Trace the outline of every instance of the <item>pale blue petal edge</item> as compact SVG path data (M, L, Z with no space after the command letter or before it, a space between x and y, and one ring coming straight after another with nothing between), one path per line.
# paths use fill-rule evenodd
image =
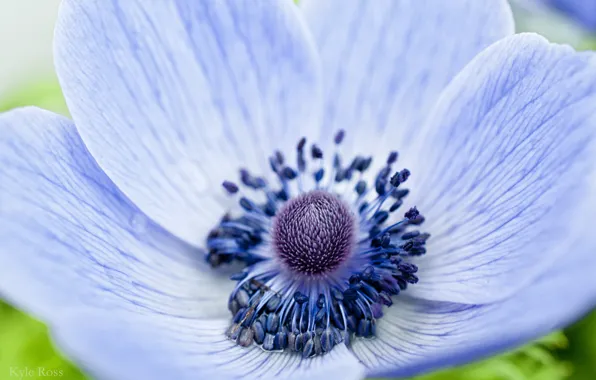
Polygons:
M506 298L530 282L567 251L584 223L577 215L590 199L587 183L596 157L593 150L596 131L596 60L593 53L577 53L571 47L552 44L537 35L523 34L501 40L476 57L447 88L427 123L419 132L424 137L416 148L422 158L412 170L410 203L417 205L427 219L422 229L432 234L427 244L428 254L418 260L420 282L407 291L409 295L434 300L478 304Z

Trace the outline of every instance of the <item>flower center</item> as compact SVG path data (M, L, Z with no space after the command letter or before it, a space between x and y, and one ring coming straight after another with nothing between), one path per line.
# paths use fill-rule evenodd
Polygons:
M315 190L299 196L287 202L277 215L273 223L272 236L274 250L286 267L297 274L306 275L320 275L333 272L351 255L355 242L356 220L348 205L337 196L321 190Z
M233 262L244 263L244 269L230 278L237 283L227 302L233 318L225 335L241 346L257 345L267 351L292 351L307 357L325 354L341 343L349 345L352 339L375 337L377 320L383 316L383 308L393 305L392 298L418 281L417 268L411 261L412 257L426 254L425 244L430 235L416 230L425 220L414 206L405 212L400 211L409 190L402 187L411 174L408 170L392 171L398 155L392 151L370 184L364 178L372 163L372 157L357 156L343 165L340 148L345 133L341 130L335 137L335 150L332 163L325 165L322 150L315 144L306 150L306 139L302 138L297 145L295 166L289 163L280 151L268 159L276 181L254 176L246 168L240 171L241 184L250 191L242 195L240 186L227 180L222 185L230 196L238 196L239 212L225 215L206 238L206 260L214 267ZM259 201L255 201L254 194L261 196Z

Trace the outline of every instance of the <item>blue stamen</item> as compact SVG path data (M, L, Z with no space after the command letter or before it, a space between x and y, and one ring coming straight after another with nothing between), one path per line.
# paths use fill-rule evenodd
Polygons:
M237 283L227 302L232 322L225 334L239 345L245 347L255 344L268 351L293 351L305 358L328 353L338 344L350 344L354 336L371 337L376 335L377 320L383 316L383 307L392 306L396 295L418 282L417 267L408 259L425 253L429 234L409 229L422 223L424 218L415 207L410 208L401 220L395 220L394 212L402 206L409 190L401 187L410 177L410 170L404 169L390 177L391 167L398 159L398 152L390 152L385 163L370 184L363 175L372 165L372 157L359 156L344 161L336 148L326 186L319 185L325 176L322 150L315 144L311 145L309 154L305 152L306 140L303 136L296 146L296 166L292 166L281 151L275 151L268 161L278 184L269 183L262 177L254 176L246 169L240 169L240 184L262 195L262 200L246 196L238 197L241 214L236 217L226 214L207 237L205 260L214 267L240 261L246 267L229 278ZM315 189L303 190L303 180L309 161L320 161L312 167ZM224 181L222 187L230 196L239 193L240 187L233 181ZM345 138L345 130L335 133L334 142L338 147ZM334 183L343 183L346 194L332 193ZM282 235L273 233L280 223L284 224ZM293 206L290 220L282 219ZM309 236L310 226L319 233ZM283 235L287 244L280 244L279 237ZM301 264L309 251L308 264ZM280 251L281 245L292 252ZM346 197L347 192L353 192L354 197ZM339 230L332 233L332 225ZM342 162L351 163L342 168ZM340 210L349 210L345 216ZM296 178L298 186L291 184ZM350 204L344 199L354 199Z

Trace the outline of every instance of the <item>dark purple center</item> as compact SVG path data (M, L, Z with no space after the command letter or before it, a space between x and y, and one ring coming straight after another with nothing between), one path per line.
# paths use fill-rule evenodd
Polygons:
M318 275L331 272L338 268L351 253L355 243L356 223L354 216L347 205L333 194L323 191L315 190L288 201L286 205L280 210L275 219L273 229L273 246L277 254L289 269L297 273L309 275Z

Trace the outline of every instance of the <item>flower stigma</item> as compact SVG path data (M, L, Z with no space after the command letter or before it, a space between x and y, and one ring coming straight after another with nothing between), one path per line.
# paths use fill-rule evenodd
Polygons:
M225 181L222 186L230 196L238 197L241 212L238 216L225 215L207 237L206 260L214 267L234 262L244 263L244 269L230 278L237 283L229 298L228 307L233 317L226 336L244 348L255 344L267 351L289 351L298 353L305 358L327 353L340 343L348 345L354 338L373 338L377 332L377 320L383 316L383 306L391 306L396 295L418 281L417 268L409 259L426 253L425 244L430 235L417 229L425 220L414 206L401 215L400 209L409 191L402 186L410 176L409 170L394 171L392 167L398 159L398 152L391 152L385 163L370 180L365 179L372 162L372 157L357 156L343 166L340 149L345 133L339 130L334 139L335 151L332 162L326 168L323 152L316 144L306 149L306 139L302 138L297 144L295 167L288 163L283 153L276 151L268 161L278 184L274 187L263 177L254 176L246 169L239 170L242 187L231 181Z

